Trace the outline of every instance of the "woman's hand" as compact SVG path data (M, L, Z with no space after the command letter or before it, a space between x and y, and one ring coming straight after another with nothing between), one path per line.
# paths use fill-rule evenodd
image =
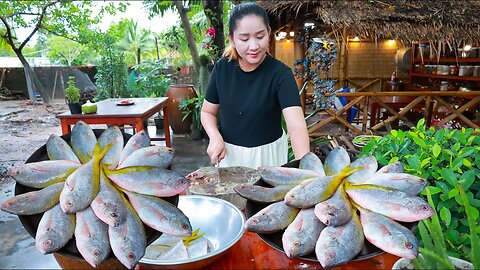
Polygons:
M225 143L224 143L223 139L212 140L211 138L207 150L207 154L209 155L212 164L217 164L225 157L226 153Z
M201 120L202 124L210 139L209 145L207 149L207 154L209 155L212 164L217 164L224 158L226 153L225 144L223 138L218 129L217 122L217 117L220 106L216 104L211 103L206 100L204 100L201 113Z

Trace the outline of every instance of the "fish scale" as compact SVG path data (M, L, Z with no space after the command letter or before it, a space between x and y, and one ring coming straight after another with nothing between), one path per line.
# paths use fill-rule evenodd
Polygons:
M149 137L145 130L142 130L131 137L126 144L121 153L120 156L118 163L120 164L132 153L136 150L141 148L150 146L151 142Z
M75 154L73 150L67 142L57 135L53 134L52 133L47 141L46 146L47 154L50 160L70 160L79 163L81 162Z
M41 253L45 254L54 252L63 247L73 236L75 228L75 214L68 214L63 212L59 204L57 205L46 211L43 215L38 225L35 240L35 246Z
M100 264L109 256L110 250L110 245L108 235L108 225L103 222L98 218L90 207L89 207L84 210L76 213L75 240L77 248L85 260L94 268Z
M292 222L299 211L299 209L286 205L283 201L272 204L261 210L257 213L251 217L245 222L245 226L247 230L258 233L272 233L283 230L285 228Z
M117 169L135 166L150 166L164 168L168 168L171 164L173 160L174 156L174 150L171 148L163 146L155 145L141 148L136 150L126 157L124 161L119 165Z
M339 226L346 223L352 216L352 208L349 200L347 195L344 190L343 185L341 185L337 190L331 197L326 200L315 205L315 214L319 220L328 226Z
M96 144L95 153L93 158L85 164L80 167L65 180L65 185L60 195L60 205L65 213L74 213L82 210L88 207L98 193L99 189L100 165L100 160L104 152L100 155L99 150L99 144Z
M61 182L47 187L41 190L24 193L13 197L9 199L2 204L1 209L6 212L18 215L29 215L38 214L46 211L56 205L59 201L59 197L65 183Z
M418 241L412 232L408 229L400 224L389 218L380 214L361 208L359 208L360 212L360 218L366 239L371 243L384 251L397 256L410 259L415 259L418 254Z
M264 203L269 203L283 200L288 191L289 191L295 186L289 185L284 185L278 186L271 188L248 184L244 184L235 187L234 189L236 193L245 198L252 201Z
M315 247L315 252L318 260L323 268L330 268L350 261L362 250L364 243L364 236L361 224L357 215L355 213L350 220L343 225L335 227L333 226L328 226L321 232Z
M123 149L124 141L123 136L120 130L117 126L113 126L108 128L102 133L98 139L99 144L101 149L111 145L111 147L102 159L102 163L107 165L111 169L115 169L118 164L120 159L120 155Z
M123 195L119 192L105 175L102 169L100 173L100 181L99 192L90 205L97 217L110 226L117 226L125 221L126 215L126 207L123 199Z
M43 161L23 164L14 167L9 170L9 175L17 182L28 187L43 188L56 183L62 182L79 167L81 166L81 164L73 161L65 160L47 160Z
M297 215L292 223L287 227L282 236L282 245L287 257L298 257L306 255L314 251L318 239L321 232L325 227L325 226L315 215L313 207L308 209L302 209Z
M124 202L127 206L127 213L125 222L116 227L109 226L108 233L112 251L120 262L129 269L133 269L144 255L146 247L146 236L144 227L142 222L132 207L128 202Z
M361 185L345 185L347 194L357 204L362 207L371 211L379 213L398 221L409 222L418 221L432 216L434 212L430 205L418 196L409 196L404 192L397 190L369 184L365 184Z
M126 190L142 194L160 197L174 196L186 190L190 185L189 181L179 173L174 171L161 168L142 166L129 167L117 170L110 170L104 166L103 168L108 178L120 187Z
M171 235L178 236L190 236L192 233L192 227L189 220L181 210L174 205L156 197L125 191L133 208L134 208L142 221L147 225L158 231Z
M311 152L309 152L303 156L300 160L299 167L300 169L311 170L315 172L320 176L325 176L325 172L324 167L322 162L317 155Z
M83 164L87 163L93 156L93 152L96 144L97 143L97 139L92 129L86 123L82 121L78 121L72 129L70 142L72 148L74 152L81 162Z

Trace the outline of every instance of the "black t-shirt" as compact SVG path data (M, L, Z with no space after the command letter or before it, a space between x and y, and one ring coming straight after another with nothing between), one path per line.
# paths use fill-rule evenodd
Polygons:
M300 106L299 92L291 68L267 54L263 62L254 70L250 72L243 71L236 60L229 61L225 58L220 59L215 65L207 89L205 98L209 103L220 104L219 117L219 128L225 142L244 147L255 147L273 142L280 138L282 134L281 119L282 109L293 106Z

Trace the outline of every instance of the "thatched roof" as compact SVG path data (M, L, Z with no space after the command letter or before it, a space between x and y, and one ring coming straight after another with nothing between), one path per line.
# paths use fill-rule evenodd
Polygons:
M329 0L281 0L277 1L256 1L269 12L272 17L284 23L296 18L309 17L319 20L335 29L342 29L345 25L349 30L349 34L369 36L373 38L397 38L406 42L422 40L438 40L445 39L459 41L480 41L480 0L474 0L409 0Z

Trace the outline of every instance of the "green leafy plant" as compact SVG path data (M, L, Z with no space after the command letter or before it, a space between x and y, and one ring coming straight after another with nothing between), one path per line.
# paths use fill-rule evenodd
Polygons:
M447 251L447 241L444 237L440 220L436 212L432 217L419 222L418 227L421 236L423 247L419 247L419 255L413 262L417 270L418 269L455 269L455 268L450 259ZM471 247L469 256L471 261L473 264L473 269L480 269L480 242L478 230L480 228L478 224L478 210L471 206L462 185L457 185L456 188L460 195L460 200L468 219L469 236ZM425 190L429 204L435 209L431 192L432 187L427 187Z
M109 98L125 98L132 97L131 93L126 89L127 67L124 55L113 50L109 41L113 43L112 40L107 38L105 42L105 49L102 53L102 57L97 67L97 72L95 76L96 81L97 91L94 100L97 101L103 100Z
M182 111L183 115L182 121L185 120L190 114L192 117L192 121L194 129L200 130L204 130L203 129L200 118L201 109L203 104L204 98L204 94L199 93L197 97L190 98L184 99L181 100L178 106Z
M134 67L134 69L130 74L126 82L126 87L133 97L164 97L168 88L172 82L171 74L163 74L162 71L166 66L163 61L155 60L157 61L145 61Z
M463 259L467 258L470 251L468 221L461 203L461 197L456 185L461 185L465 192L470 204L475 207L480 207L480 154L480 143L479 130L463 128L458 130L426 128L424 124L424 119L421 119L414 128L408 131L393 130L386 136L373 139L363 147L359 156L374 155L381 166L397 161L403 164L406 172L425 178L431 187L432 199L437 208L441 220L449 254Z
M75 85L75 80L74 82L75 77L73 76L69 76L69 78L67 82L68 86L65 90L65 97L69 103L73 103L72 104L76 103L80 103L80 90Z

